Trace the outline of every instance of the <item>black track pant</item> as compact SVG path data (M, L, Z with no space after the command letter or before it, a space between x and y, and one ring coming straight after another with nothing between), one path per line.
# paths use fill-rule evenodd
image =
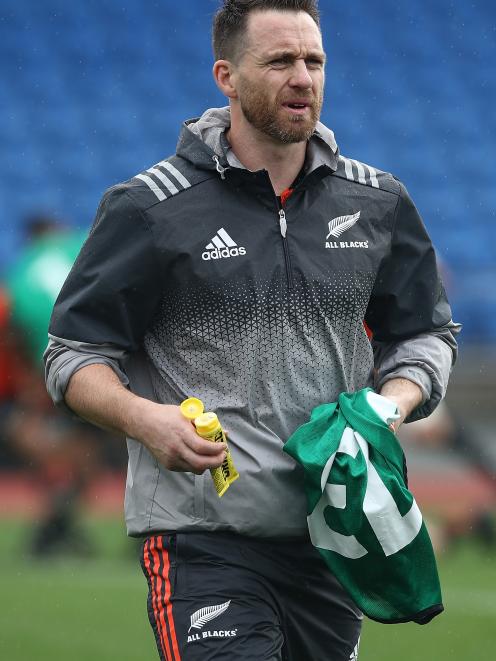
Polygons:
M348 661L357 659L361 620L360 612L344 592L309 541L289 539L271 540L254 539L233 534L212 532L167 534L149 537L143 544L142 567L149 584L148 611L161 659L167 661L235 661L239 659L257 661Z

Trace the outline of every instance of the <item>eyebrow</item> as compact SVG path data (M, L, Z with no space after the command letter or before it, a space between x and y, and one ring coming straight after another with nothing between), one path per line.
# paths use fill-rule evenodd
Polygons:
M274 51L267 54L266 57L267 60L280 59L289 60L294 59L297 57L293 51L285 50L279 51ZM322 51L310 51L304 59L315 59L321 61L325 63L326 59L326 54Z

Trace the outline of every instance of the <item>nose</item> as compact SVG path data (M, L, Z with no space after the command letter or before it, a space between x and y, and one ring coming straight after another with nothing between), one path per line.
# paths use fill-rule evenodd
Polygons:
M290 86L295 87L306 89L311 88L313 84L313 80L308 70L305 60L301 59L297 59L294 64L291 78L289 82Z

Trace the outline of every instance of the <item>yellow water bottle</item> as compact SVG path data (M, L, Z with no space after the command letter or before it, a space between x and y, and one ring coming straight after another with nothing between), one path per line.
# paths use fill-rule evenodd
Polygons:
M214 412L204 412L204 406L202 401L196 398L191 397L181 403L180 407L181 411L186 418L194 422L198 435L213 442L222 442L226 444L226 457L220 466L210 470L216 491L221 498L229 487L239 476L232 459L227 443L226 437L218 418Z

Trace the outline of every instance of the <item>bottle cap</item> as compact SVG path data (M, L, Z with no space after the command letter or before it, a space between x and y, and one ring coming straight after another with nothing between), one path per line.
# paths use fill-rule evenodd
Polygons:
M212 432L220 426L220 424L217 415L213 412L206 412L195 418L194 422L198 434L207 434Z
M180 405L180 409L183 416L189 420L193 420L199 416L204 412L204 406L203 402L199 399L194 397L190 397L182 402Z

